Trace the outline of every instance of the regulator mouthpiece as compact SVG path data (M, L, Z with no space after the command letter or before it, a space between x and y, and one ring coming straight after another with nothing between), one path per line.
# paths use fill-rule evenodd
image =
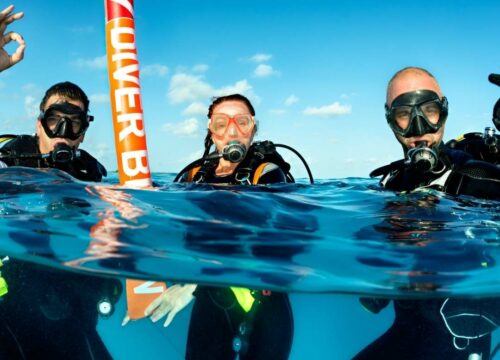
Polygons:
M421 142L417 147L410 149L407 154L406 164L412 168L416 171L421 173L425 173L433 170L438 162L438 157L435 151L431 148L427 147L426 142Z
M80 156L80 150L72 149L69 145L62 143L55 145L55 149L47 154L43 154L43 157L47 158L53 163L65 164L74 160Z
M233 163L237 163L241 162L244 158L246 154L246 146L237 141L231 141L223 148L222 152L222 156L224 159Z

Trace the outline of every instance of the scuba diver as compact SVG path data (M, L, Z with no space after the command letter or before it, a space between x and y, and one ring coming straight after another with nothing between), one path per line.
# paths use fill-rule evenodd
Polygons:
M122 291L121 281L59 270L35 263L12 258L2 267L2 278L8 283L8 291L0 297L0 342L0 359L33 359L41 356L54 359L112 359L96 328L99 316L109 317ZM89 99L81 88L71 82L63 82L54 85L48 89L40 105L40 114L36 123L36 135L1 136L0 159L4 165L37 168L57 168L83 181L100 181L106 174L105 167L84 150L79 149L92 118L88 113ZM20 229L7 233L13 240L25 247L28 254L42 257L55 258L54 253L50 247L50 237L43 229L43 219L34 218L27 221L12 221L9 226ZM84 208L90 204L68 197L69 205Z
M467 195L490 199L498 199L500 195L500 169L490 163L474 160L472 156L462 151L449 149L442 142L444 127L448 114L448 100L442 95L438 84L434 77L424 69L416 68L405 68L396 74L389 83L388 87L386 109L386 119L395 136L402 146L405 158L374 170L370 175L371 177L382 176L380 184L387 189L398 191L411 191L415 189L424 187L436 189L451 195Z
M492 120L495 127L486 127L483 133L477 132L468 133L446 143L446 146L450 148L464 151L471 155L474 159L488 162L500 166L500 134L496 134L495 129L500 132L500 97L494 106L493 111ZM500 87L500 74L490 74L488 79L492 83Z
M165 325L169 325L174 315L195 297L189 329L186 353L186 359L287 359L291 350L293 335L293 317L288 297L285 293L254 290L236 287L220 287L189 284L172 286L151 304L146 312L156 321L168 314ZM277 145L269 141L253 142L257 127L254 108L247 98L239 94L215 98L208 110L208 129L203 157L186 166L177 176L174 181L231 185L258 185L284 183L293 183L294 179L290 172L290 166L276 150ZM187 246L201 252L221 252L229 254L241 253L243 246L238 242L239 238L233 228L225 237L233 244L217 244L217 239L210 237L211 229L194 229L192 233L188 231L186 235ZM299 248L285 245L280 250L275 246L250 246L253 256L261 257L289 259L295 254L302 251L303 245ZM217 197L217 200L204 202L213 209L201 206L203 210L224 222L231 218L231 214L242 215L243 211L224 203L224 197ZM268 221L263 212L259 212L258 221ZM211 146L215 144L215 150L211 152ZM309 220L299 219L299 223ZM312 182L310 171L305 163ZM224 224L214 224L220 227Z
M429 188L438 190L450 195L466 195L488 199L498 199L500 195L500 169L493 164L475 160L471 155L459 150L450 149L442 144L444 128L448 113L448 100L443 96L436 78L424 68L408 67L397 72L389 81L385 108L387 121L397 140L402 146L405 158L372 171L370 177L383 175L379 185L390 190L401 192L408 192L416 189ZM500 325L499 299L493 298L471 300L454 298L447 299L394 300L395 320L391 327L379 338L355 356L354 359L429 359L433 358L454 359L490 359L491 345L491 332ZM362 298L361 303L369 311L377 313L389 304L390 299Z
M37 168L56 168L62 170L76 178L83 181L101 181L102 177L107 175L106 169L97 160L84 150L79 149L79 145L83 142L85 133L94 117L88 114L89 100L78 86L69 82L62 82L54 85L48 89L40 105L40 113L36 125L36 135L4 135L0 136L0 160L9 166L21 166Z

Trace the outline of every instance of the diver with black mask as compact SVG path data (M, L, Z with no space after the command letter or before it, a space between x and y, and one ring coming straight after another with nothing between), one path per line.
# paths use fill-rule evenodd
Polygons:
M42 357L54 359L108 359L112 358L97 330L98 318L110 315L122 291L121 281L113 279L61 270L10 256L10 260L2 267L2 276L8 285L8 292L0 295L0 359L36 359ZM100 181L106 174L105 168L92 156L79 148L92 119L88 112L89 100L81 88L71 82L62 82L49 88L40 104L40 114L36 123L37 135L12 135L0 136L0 160L4 165L37 168L57 168L83 181ZM26 255L58 261L50 245L52 232L46 231L44 219L36 216L21 221L11 220L4 235L25 248ZM68 206L90 207L86 201L67 197ZM63 181L59 186L64 187Z
M0 161L9 166L22 166L40 168L56 168L64 171L82 181L101 181L102 177L107 175L106 169L97 160L84 150L78 149L94 116L88 115L88 100L81 89L76 85L69 82L53 85L46 93L40 105L40 114L37 120L37 134L33 136L27 135L6 135L0 136L0 143L4 146L0 147Z
M448 102L446 97L439 95L440 90L436 83L432 90L418 87L414 90L404 92L390 98L388 93L388 101L385 106L386 119L393 132L403 148L405 158L375 170L369 175L373 177L383 175L380 184L388 189L400 191L411 191L415 189L424 187L433 188L452 195L457 195L461 194L493 199L497 199L500 195L500 170L488 163L474 160L471 155L464 152L451 149L443 145L442 140L444 129L448 114ZM407 88L412 89L413 82L409 82Z
M475 160L467 153L444 146L442 140L448 113L448 101L442 94L437 80L425 68L407 67L397 72L390 80L387 88L386 119L396 138L402 146L405 158L374 170L369 176L383 176L379 184L386 189L401 192L408 192L419 189L431 188L449 195L466 195L487 199L500 199L500 169L493 164ZM485 360L490 359L491 347L491 334L500 324L499 298L465 300L456 298L437 299L398 299L393 301L395 314L394 323L386 332L354 357L354 359L433 359L437 358L463 360L477 359ZM372 313L378 313L390 303L392 299L362 298L360 303Z
M488 162L500 166L500 134L496 133L496 131L500 131L500 99L498 99L495 104L493 109L492 120L494 127L487 126L483 132L472 132L464 134L455 139L451 140L446 143L446 146L452 149L461 150L466 152L471 155L474 159ZM488 80L495 85L500 86L500 74L489 74Z

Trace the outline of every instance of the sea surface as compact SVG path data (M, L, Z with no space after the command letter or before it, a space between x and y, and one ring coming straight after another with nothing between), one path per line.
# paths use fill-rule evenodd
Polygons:
M153 173L155 187L148 190L126 189L119 186L117 174L113 172L104 183L82 183L59 171L14 167L0 170L0 254L64 271L76 271L92 275L183 283L238 286L290 293L295 319L295 335L291 358L350 358L379 335L392 323L391 309L376 315L363 311L357 299L364 296L413 299L444 297L500 297L500 202L481 200L471 197L452 197L430 190L399 194L379 189L377 179L360 178L322 179L311 185L303 178L296 184L251 187L186 184L172 183L175 174ZM123 295L112 317L99 321L99 331L116 359L167 353L170 358L182 358L185 350L185 339L190 307L182 311L168 329L143 319L121 328L120 322L126 312Z

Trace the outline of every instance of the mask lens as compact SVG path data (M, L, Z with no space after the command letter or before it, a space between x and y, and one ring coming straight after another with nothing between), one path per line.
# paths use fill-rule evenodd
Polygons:
M425 115L429 121L431 123L435 125L439 122L440 112L441 112L441 108L438 103L439 102L433 101L429 102L427 102L421 105L420 108L421 110Z
M83 134L84 134L89 125L88 115L75 105L65 103L63 104L57 104L50 107L45 112L41 114L41 123L48 137L53 138L60 137L75 140Z
M437 93L429 90L418 90L413 92L405 93L395 98L391 108L387 108L386 116L387 120L393 131L404 137L420 136L424 133L436 133L446 120L447 114L447 103L445 98L440 99Z
M213 133L217 135L222 136L226 130L230 119L230 117L224 114L214 114L212 118L210 125L210 129Z
M241 132L245 135L250 131L253 124L251 116L247 115L237 115L235 118L236 123Z
M61 118L57 116L47 116L45 119L47 126L52 132L55 130Z
M210 123L209 128L214 135L219 136L224 136L228 130L232 123L234 128L236 127L235 131L239 131L242 135L246 136L253 127L253 119L251 115L245 114L236 115L233 117L231 117L226 114L214 114L211 119Z
M411 113L411 107L407 106L401 106L399 107L393 108L391 116L394 120L395 124L396 125L402 130L406 130L408 127L410 123Z

